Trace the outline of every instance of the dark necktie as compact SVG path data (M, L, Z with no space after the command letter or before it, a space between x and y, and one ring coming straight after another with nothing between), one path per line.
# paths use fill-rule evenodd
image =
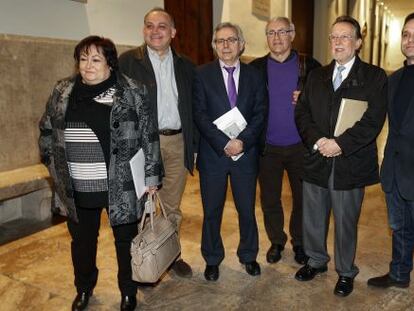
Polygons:
M233 75L235 68L236 67L224 67L224 69L228 72L227 87L228 98L232 109L233 108L236 106L237 97L237 94L236 87Z

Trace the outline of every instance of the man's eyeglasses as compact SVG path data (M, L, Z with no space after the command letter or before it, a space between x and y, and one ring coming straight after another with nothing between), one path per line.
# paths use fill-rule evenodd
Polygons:
M346 42L351 41L354 37L355 36L349 35L341 35L337 36L337 35L330 34L328 37L329 41L332 42L340 41L341 42Z
M239 41L239 39L235 37L229 37L231 38L223 39L216 39L215 41L216 45L224 45L225 43L229 44L233 44L232 45Z
M266 31L266 36L268 37L272 37L276 35L279 37L286 37L289 33L293 32L293 30L287 29L288 30L284 29L280 30L276 30L278 31L272 30L270 30Z

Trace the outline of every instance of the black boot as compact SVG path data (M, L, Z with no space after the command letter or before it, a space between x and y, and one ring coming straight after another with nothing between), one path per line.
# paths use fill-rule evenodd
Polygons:
M137 303L136 296L124 296L123 294L121 301L120 310L123 311L131 311L135 310Z
M92 295L92 291L85 291L83 292L79 292L75 298L72 304L72 311L80 311L86 309L87 305L88 307L89 299Z

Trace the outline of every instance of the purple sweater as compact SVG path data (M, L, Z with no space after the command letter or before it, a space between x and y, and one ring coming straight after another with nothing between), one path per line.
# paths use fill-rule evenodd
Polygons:
M299 143L301 139L298 133L294 119L294 113L295 105L292 104L293 98L293 92L297 87L299 72L297 54L295 54L282 64L269 57L267 61L268 82L269 102L269 110L268 123L266 135L266 143L275 146L287 146Z

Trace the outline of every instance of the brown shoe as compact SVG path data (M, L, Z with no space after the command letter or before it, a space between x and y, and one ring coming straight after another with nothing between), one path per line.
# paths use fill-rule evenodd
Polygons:
M184 260L180 259L176 261L175 261L172 266L171 269L175 272L177 276L185 278L191 278L192 276L192 270L189 264L187 264Z

